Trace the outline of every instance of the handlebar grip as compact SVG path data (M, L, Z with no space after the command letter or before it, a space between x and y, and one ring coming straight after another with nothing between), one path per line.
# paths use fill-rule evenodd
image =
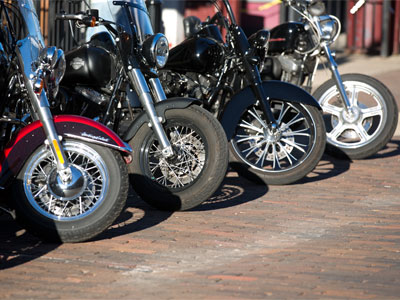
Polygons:
M83 14L73 14L59 13L61 14L56 14L56 20L76 20L83 21L84 18L86 17L88 17Z

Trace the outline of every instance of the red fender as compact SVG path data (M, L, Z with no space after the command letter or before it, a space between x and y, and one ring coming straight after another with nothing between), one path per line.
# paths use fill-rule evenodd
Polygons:
M42 125L40 121L36 121L22 128L6 146L4 150L0 155L0 187L5 187L9 182L9 180L16 176L21 169L26 160L37 148L43 144L46 138ZM132 150L129 145L122 141L117 134L102 124L85 117L72 115L61 115L59 116L54 116L54 121L57 133L65 138L75 139L98 144L118 150L126 154L130 154Z

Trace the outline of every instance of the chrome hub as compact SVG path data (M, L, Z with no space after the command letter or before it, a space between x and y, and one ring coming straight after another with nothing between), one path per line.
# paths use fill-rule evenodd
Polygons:
M71 173L68 181L64 182L61 177L58 173L56 168L53 169L49 175L47 181L47 185L50 193L55 197L60 200L64 201L68 201L76 198L82 195L85 190L87 186L88 180L84 172L80 169L74 166L70 166Z
M343 110L342 115L343 120L346 124L347 123L353 124L358 122L362 114L359 108L353 106L346 111L346 110Z

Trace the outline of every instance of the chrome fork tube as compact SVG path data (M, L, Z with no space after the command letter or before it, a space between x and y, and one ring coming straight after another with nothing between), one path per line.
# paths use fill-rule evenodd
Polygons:
M145 79L140 69L131 68L127 73L130 80L139 97L139 99L148 116L150 120L150 125L153 129L157 138L160 143L162 147L162 153L164 157L169 157L173 155L173 151L170 143L163 128L160 120L156 112L149 88Z
M53 117L50 110L48 100L45 91L42 91L41 94L36 97L37 101L33 101L35 109L42 124L47 138L47 142L50 147L53 154L57 162L57 169L61 172L66 170L69 166L66 158L61 144L60 139L55 128Z
M338 66L333 57L329 47L326 43L323 46L326 56L328 60L328 63L332 73L332 77L334 80L342 100L346 111L347 111L351 108L351 104L346 93L344 85L338 70Z
M155 98L155 102L158 102L156 103L163 101L167 99L161 83L159 79L160 78L152 78L150 79L149 80L150 86L153 92Z

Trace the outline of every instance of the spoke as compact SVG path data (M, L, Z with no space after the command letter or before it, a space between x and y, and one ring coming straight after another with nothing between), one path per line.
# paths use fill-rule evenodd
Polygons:
M263 134L263 129L257 127L251 124L244 120L241 121L243 122L239 124L240 127L250 129L260 133Z
M161 166L161 161L158 163L149 162L149 165L151 173L153 174L155 173L155 169L156 170L158 169L156 168L161 169L160 164ZM151 167L154 166L153 168Z
M358 123L357 125L352 127L355 131L359 137L362 143L368 141L369 137L369 136L365 129L362 125L363 124Z
M246 135L241 135L243 138L236 141L238 143L240 143L251 140L260 139L264 137L262 136L256 136L250 135L244 136ZM236 136L239 137L239 135Z
M337 116L339 118L343 109L343 108L338 107L327 103L322 106L324 113L326 113Z
M255 144L254 146L250 146L250 147L242 151L242 152L246 152L249 151L245 157L246 158L248 158L250 155L252 153L263 144L257 144L259 143ZM262 143L266 142L264 141L262 141Z
M260 161L260 167L262 167L265 160L266 155L268 151L269 147L271 143L269 142L268 141L265 147L261 156L260 155L256 162L256 166Z
M182 186L184 186L183 182L181 181L179 177L173 169L168 163L167 166L172 172L175 176L175 177L177 180L181 185ZM174 184L173 186L175 186Z
M382 107L380 106L374 106L369 108L361 109L362 117L363 120L370 117L378 116L382 117L383 113Z
M47 185L44 185L33 197L35 198L39 196L47 187Z
M255 109L256 108L252 108L254 109L254 112L250 110L247 112L251 115L260 123L260 125L264 127L265 128L267 128L267 124L265 124L265 123L261 118L261 117L257 112Z
M183 149L183 150L185 154L185 156L189 157L189 159L187 159L182 162L183 164L185 161L189 161L190 158L191 161L195 161L200 164L204 163L202 162L204 161L200 161L198 157L195 156L191 153L185 149Z
M282 102L282 106L279 117L278 116L277 123L278 125L281 124L283 118L287 112L291 107L292 106L287 106L285 109L285 102Z
M80 214L84 213L83 212L82 199L82 198L80 195L79 200Z
M46 211L50 212L51 205L53 200L53 195L50 195L50 199L48 203L48 210Z
M306 152L301 146L305 147L307 146L299 143L297 143L293 142L287 139L282 138L281 141L282 141L288 144L289 145L294 147L304 153L306 153Z
M285 154L291 166L292 164L293 166L293 163L290 156L293 156L291 157L295 160L297 160L296 158L289 153L287 151L284 147L279 141L278 144L282 150Z
M327 136L332 139L335 140L347 129L343 124L343 123L339 122L330 132L327 132Z
M349 99L351 106L357 106L358 96L359 92L357 90L355 85L352 86L351 97L349 97Z
M284 126L282 129L284 130L288 128L294 124L304 120L306 119L303 117L301 117L299 118L300 113L297 113L295 117L286 124Z
M308 131L310 129L306 128L303 128L305 129L302 129L295 131L288 132L286 131L281 134L284 136L305 136L309 137L312 135L308 133L304 133L304 131Z
M276 149L276 145L274 144L272 144L273 152L273 169L277 168L276 167L276 163L278 167L280 170L281 168L281 167L277 153Z

